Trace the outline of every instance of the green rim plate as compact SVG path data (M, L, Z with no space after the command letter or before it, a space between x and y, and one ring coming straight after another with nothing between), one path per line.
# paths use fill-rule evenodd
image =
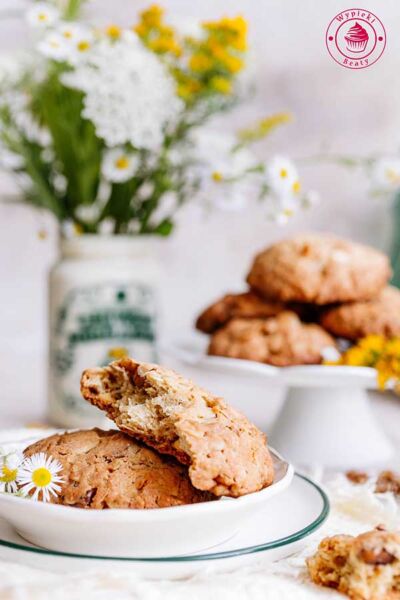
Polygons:
M145 562L149 563L172 562L184 562L216 560L257 553L281 547L298 541L308 536L319 528L328 517L330 506L329 500L325 492L313 481L303 474L295 473L295 477L302 479L315 488L321 497L323 506L321 512L315 520L307 526L291 535L286 536L275 541L237 549L211 553L194 555L165 557L144 558L120 557L112 557L69 553L65 552L53 551L31 546L27 546L0 539L0 546L50 556L54 556L93 560L109 560L125 562Z

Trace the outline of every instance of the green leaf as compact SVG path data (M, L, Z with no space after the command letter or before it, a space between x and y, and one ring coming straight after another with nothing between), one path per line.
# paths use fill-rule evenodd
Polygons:
M38 89L33 101L33 110L41 122L45 124L50 131L56 157L55 161L60 171L67 179L66 201L70 212L72 215L78 205L94 203L98 192L103 145L102 141L97 138L93 124L81 116L83 105L83 96L80 92L64 87L59 80L60 74L59 69L55 68L48 78Z
M165 237L171 234L172 231L174 227L174 225L171 220L167 219L165 219L152 231L155 233Z

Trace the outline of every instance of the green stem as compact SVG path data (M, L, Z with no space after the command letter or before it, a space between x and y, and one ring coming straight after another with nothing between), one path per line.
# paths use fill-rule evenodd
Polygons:
M64 13L64 19L67 20L74 20L78 19L81 13L82 7L84 3L87 0L69 0Z

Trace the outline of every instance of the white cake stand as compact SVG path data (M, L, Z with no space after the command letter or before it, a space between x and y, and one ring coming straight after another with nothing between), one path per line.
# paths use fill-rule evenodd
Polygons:
M320 465L329 468L342 469L359 468L384 463L392 457L394 449L378 425L371 411L367 390L376 388L377 375L375 369L363 367L331 366L300 366L279 368L251 361L209 356L205 352L205 346L194 339L177 342L165 348L165 352L187 365L234 378L246 376L254 381L261 376L264 380L268 391L268 385L284 385L286 392L283 406L268 434L269 443L295 464L311 466Z

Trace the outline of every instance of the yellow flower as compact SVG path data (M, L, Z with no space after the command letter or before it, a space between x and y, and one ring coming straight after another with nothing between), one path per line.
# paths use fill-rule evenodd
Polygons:
M192 55L189 61L189 68L196 72L202 72L207 71L211 69L213 65L213 61L211 57L203 53L197 53Z
M148 47L155 52L161 54L170 53L179 56L182 54L182 49L173 38L165 37L159 37L153 39L148 42Z
M133 31L135 31L136 32L138 36L143 37L148 33L148 29L144 23L140 22L132 27Z
M110 38L114 40L120 39L122 31L120 27L114 24L110 24L106 29L106 35Z
M218 92L222 94L229 95L232 91L232 84L230 80L221 76L215 76L211 78L210 83L211 88Z
M368 354L361 347L355 346L348 350L345 354L344 359L344 364L351 366L368 366Z
M378 370L377 381L379 390L384 390L390 378L390 374L385 371L381 370Z
M108 357L117 360L125 357L129 354L127 349L123 347L114 347L109 349L108 353Z
M385 389L389 383L393 383L395 390L400 390L400 338L387 339L379 335L370 335L359 340L357 344L347 350L335 364L339 364L353 366L363 366L374 367L377 371L377 381L379 389Z
M214 22L204 22L202 25L204 29L208 32L210 38L216 38L220 39L224 46L243 52L247 49L247 22L243 17L240 16L233 18L226 17Z
M148 27L158 27L161 23L162 18L164 14L164 9L157 4L153 4L147 9L140 13L141 21Z
M400 338L393 338L387 342L386 351L387 353L391 354L396 355L400 358Z
M359 347L367 351L380 353L384 350L386 341L382 336L376 335L369 335L359 341Z
M230 73L234 74L239 72L244 66L244 63L242 59L229 53L223 46L215 45L213 52L214 57L218 60L222 67L226 69Z
M192 99L197 96L195 95L199 94L202 88L202 84L197 80L189 78L183 78L178 82L177 92L178 96L184 100L189 101L194 100Z
M271 115L255 123L255 125L249 128L241 130L238 135L240 141L244 143L250 143L262 139L271 133L275 128L292 120L292 114L285 112L284 112Z

